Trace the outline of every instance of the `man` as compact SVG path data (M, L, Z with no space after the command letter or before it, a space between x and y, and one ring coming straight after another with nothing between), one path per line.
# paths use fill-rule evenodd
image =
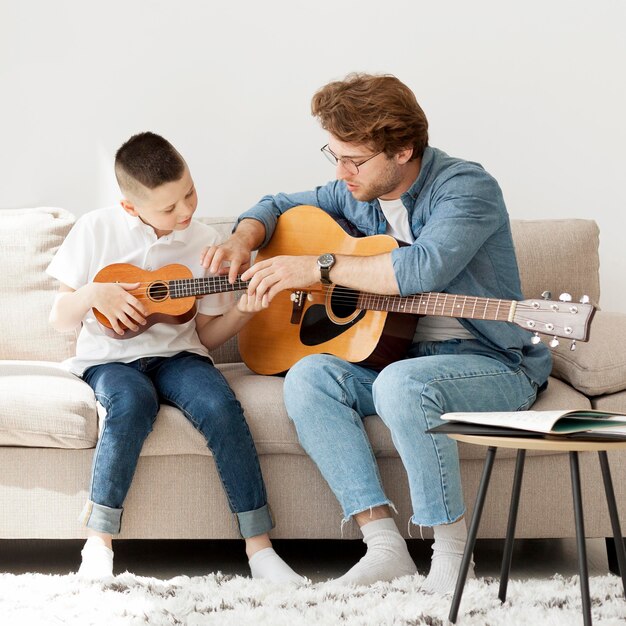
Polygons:
M312 112L330 135L322 151L336 167L337 180L309 192L267 196L240 217L235 233L222 245L209 248L204 259L205 266L216 272L224 261L230 261L230 280L249 262L251 251L268 243L280 214L299 204L315 205L367 235L386 233L410 244L384 254L365 257L332 254L334 250L323 250L323 256L275 257L253 265L242 276L250 282L248 294L266 306L280 290L303 289L321 280L368 292L406 295L432 291L505 299L521 299L521 288L507 212L498 183L478 164L456 159L428 145L428 122L413 93L394 76L352 75L323 87L312 98ZM509 323L422 316L407 356L378 372L326 354L307 356L290 369L285 380L285 403L300 440L340 502L346 519L355 517L368 548L364 557L339 580L346 583L364 584L414 573L416 569L390 512L393 505L383 491L376 462L362 423L365 416L377 413L389 429L408 476L415 525L433 527L434 539L431 568L422 588L426 592L449 593L454 589L467 533L456 443L445 436L434 436L424 431L438 424L443 413L454 411L506 411L527 409L534 402L538 389L545 384L552 364L546 347L530 343L531 334Z

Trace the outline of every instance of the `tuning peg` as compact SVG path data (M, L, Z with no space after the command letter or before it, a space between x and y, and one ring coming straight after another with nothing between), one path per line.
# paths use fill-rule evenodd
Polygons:
M552 340L549 342L549 346L552 348L556 348L559 344L558 338L555 335Z
M296 301L298 297L296 292L292 292L289 297L292 302L294 302Z
M576 344L576 340L572 340L571 344L570 345L570 351L575 351L577 346Z
M541 343L541 339L537 332L535 332L531 338L531 343L536 345L537 344Z
M313 295L311 293L307 292L307 301L313 301Z
M579 299L580 303L587 304L591 301L590 300L589 296L585 295L584 295Z
M543 293L542 291L541 297L546 300L547 300L551 299L552 295L550 291L544 291Z
M560 294L559 299L560 301L565 302L571 302L572 298L572 296L568 293L565 292L565 293Z

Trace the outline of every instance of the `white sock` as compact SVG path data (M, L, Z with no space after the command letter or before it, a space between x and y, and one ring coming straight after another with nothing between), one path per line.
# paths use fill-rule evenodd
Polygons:
M454 592L467 539L467 526L464 518L454 523L433 527L434 537L433 552L430 571L420 590L431 593L445 594ZM471 560L467 578L475 578L473 561Z
M272 547L257 551L249 560L249 564L253 578L260 579L265 579L272 582L281 583L296 582L301 583L306 582L305 578L297 574L275 551Z
M405 541L392 518L385 518L369 522L362 526L363 540L367 546L367 552L350 570L336 581L342 584L366 585L379 581L390 581L398 577L415 574L417 569L410 555Z
M81 566L78 571L78 575L84 578L93 579L99 579L113 576L113 551L106 546L100 537L94 536L88 538L81 552L82 558Z

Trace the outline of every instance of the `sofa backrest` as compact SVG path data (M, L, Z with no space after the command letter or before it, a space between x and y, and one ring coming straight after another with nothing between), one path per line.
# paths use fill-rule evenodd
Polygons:
M511 225L513 238L519 265L522 285L522 292L525 298L539 298L544 291L550 291L555 301L561 293L568 292L574 300L579 300L581 296L587 295L596 307L600 300L599 257L599 229L595 220L581 219L559 219L557 220L512 220Z
M58 285L44 272L75 220L74 216L63 209L51 208L30 209L0 209L0 295L1 301L0 324L0 359L59 361L72 355L75 347L75 333L59 333L49 326L48 317Z
M48 316L58 285L45 274L45 269L74 222L75 217L63 209L47 208L0 210L0 295L2 306L0 317L0 359L60 361L71 355L75 345L75 333L57 333L48 325ZM523 293L526 298L537 297L544 291L551 291L554 300L561 293L567 290L576 300L585 293L595 305L599 302L599 230L594 220L565 219L561 220L512 220L512 231L520 267ZM233 362L239 360L236 338L212 353L217 362ZM230 234L233 224L233 216L198 219L214 226L224 239Z

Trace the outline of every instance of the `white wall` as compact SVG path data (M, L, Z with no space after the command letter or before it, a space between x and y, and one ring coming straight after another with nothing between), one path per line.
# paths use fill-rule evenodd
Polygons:
M445 2L354 0L211 2L200 0L110 0L100 3L75 0L0 0L0 207L62 206L78 214L116 201L117 194L111 170L114 151L130 134L149 129L167 136L187 158L200 193L200 215L237 214L264 194L310 188L333 177L333 170L318 151L326 138L309 112L310 96L321 85L354 70L395 74L414 90L431 123L431 143L454 155L479 161L501 182L512 218L596 218L601 228L602 308L626 311L622 277L626 272L624 245L626 113L626 4L620 0L531 0L515 3L492 0Z

